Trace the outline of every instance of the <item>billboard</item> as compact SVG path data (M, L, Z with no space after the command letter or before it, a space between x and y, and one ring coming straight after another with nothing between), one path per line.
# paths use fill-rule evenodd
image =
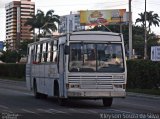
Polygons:
M111 10L92 10L84 11L80 11L80 23L86 25L92 25L103 24L105 25L109 24L113 24L123 22L125 22L125 19L124 21L126 14L125 16L126 12L126 9L113 9Z
M154 61L160 61L160 46L152 46L151 49L151 60Z

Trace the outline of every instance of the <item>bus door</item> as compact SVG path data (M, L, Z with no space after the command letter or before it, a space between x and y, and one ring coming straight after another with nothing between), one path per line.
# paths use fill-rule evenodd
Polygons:
M64 92L66 92L65 85L65 62L64 47L66 45L62 44L61 44L59 48L60 52L59 50L59 91L60 97L66 97L66 93Z

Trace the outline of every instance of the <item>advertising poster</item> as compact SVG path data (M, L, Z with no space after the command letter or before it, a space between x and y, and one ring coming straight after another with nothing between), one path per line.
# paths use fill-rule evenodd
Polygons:
M160 46L152 46L151 49L151 60L154 61L160 61Z
M84 11L80 11L80 23L86 25L92 25L103 24L107 25L108 24L112 24L124 22L124 18L126 11L126 9L113 9L111 10L92 10Z

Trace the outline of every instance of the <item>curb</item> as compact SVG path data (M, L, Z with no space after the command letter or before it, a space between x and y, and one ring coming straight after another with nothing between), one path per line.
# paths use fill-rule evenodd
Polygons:
M152 95L140 93L127 92L127 96L137 97L146 98L155 99L160 100L160 96L156 95Z

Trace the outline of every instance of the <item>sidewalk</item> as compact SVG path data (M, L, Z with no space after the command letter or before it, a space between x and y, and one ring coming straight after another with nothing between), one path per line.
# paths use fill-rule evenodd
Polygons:
M156 95L152 95L139 93L127 92L127 96L138 97L145 98L156 99L160 100L160 96Z

